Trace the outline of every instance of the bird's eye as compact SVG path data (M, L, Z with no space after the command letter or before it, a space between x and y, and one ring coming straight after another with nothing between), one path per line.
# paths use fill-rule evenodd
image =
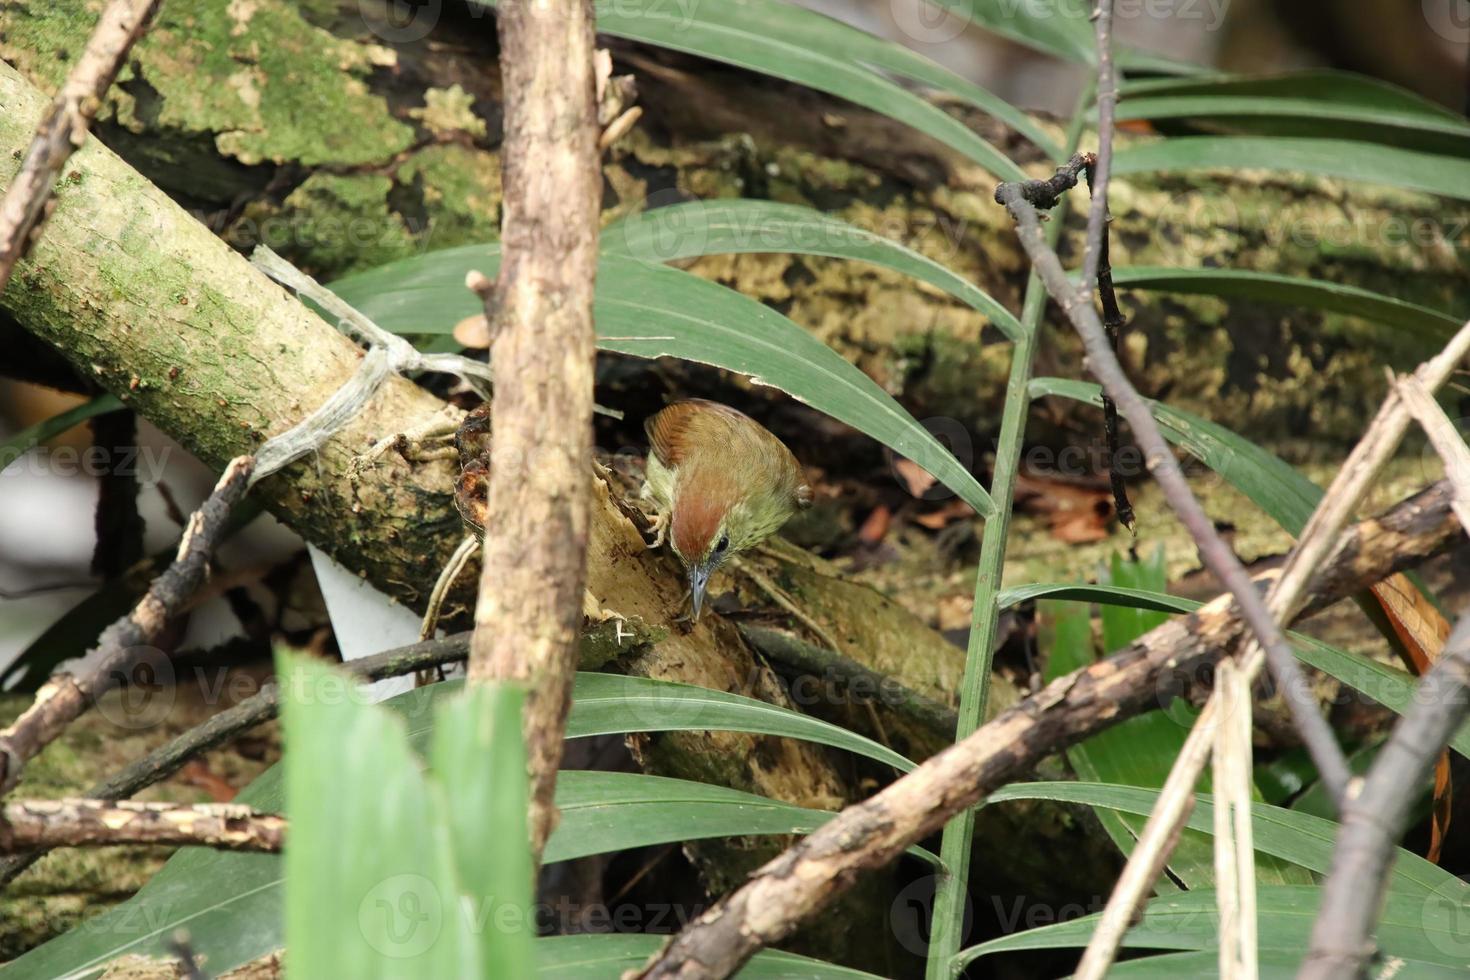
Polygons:
M722 534L716 544L715 549L716 553L723 553L729 548L729 539L728 534Z

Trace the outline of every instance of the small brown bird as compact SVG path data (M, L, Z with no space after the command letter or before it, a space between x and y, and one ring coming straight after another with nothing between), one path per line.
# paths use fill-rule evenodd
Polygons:
M657 507L655 548L667 536L688 574L694 619L700 614L710 576L731 556L752 547L779 529L796 511L809 505L813 496L796 459L784 444L757 422L733 408L707 400L692 399L672 403L644 423L652 451L648 458L642 495Z

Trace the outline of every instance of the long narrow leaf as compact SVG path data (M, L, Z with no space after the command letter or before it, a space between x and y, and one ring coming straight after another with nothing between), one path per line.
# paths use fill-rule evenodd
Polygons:
M850 751L907 772L916 764L898 753L857 733L793 710L753 699L696 686L629 676L579 672L575 683L573 708L567 724L566 737L581 737L601 734L687 730L740 731L797 738Z
M1464 200L1470 199L1470 159L1348 140L1230 136L1204 136L1161 139L1140 143L1119 151L1114 160L1115 175L1223 170L1267 170L1317 175L1394 186Z
M1030 116L994 94L911 49L784 0L750 0L738 9L738 18L745 26L756 27L812 47L833 58L890 72L966 102L991 114L1028 138L1054 160L1062 159L1061 150L1052 137Z
M990 31L1015 42L1066 61L1090 65L1095 59L1095 44L1084 5L1060 3L1040 5L1010 0L935 0L936 5L951 11Z
M297 975L414 978L428 976L525 976L531 969L531 862L528 844L525 759L520 737L521 691L494 685L467 689L437 704L434 758L440 768L430 775L419 767L409 747L403 718L390 710L345 695L353 681L320 662L285 656L279 661L287 751L283 763L291 824L284 864L288 880L285 903L286 941ZM479 927L481 914L497 928Z
M1179 980L1186 977L1200 980L1218 976L1218 952L1213 949L1141 957L1113 964L1108 971L1109 980ZM1428 962L1424 960L1400 955L1391 959L1393 980L1457 980L1465 975L1463 969ZM1292 980L1297 976L1302 956L1301 950L1263 950L1258 955L1258 980ZM1383 979L1388 975L1386 971L1377 975Z
M660 843L720 837L808 833L826 824L835 814L825 811L809 809L728 788L690 781L634 773L564 771L558 778L556 801L562 820L547 846L545 860L551 862ZM919 847L909 852L937 867L938 858Z
M1260 802L1251 804L1257 850L1323 875L1329 871L1339 825L1333 821ZM1073 782L1014 783L989 796L986 806L1014 800L1046 800L1112 808L1146 816L1157 801L1159 791L1126 786ZM1407 850L1399 849L1390 879L1393 892L1422 899L1430 895L1442 895L1458 901L1470 899L1470 887L1448 872ZM1213 802L1206 794L1198 796L1187 826L1213 836Z
M1424 897L1390 893L1374 936L1384 956L1464 969L1464 940L1454 919L1457 911L1448 901L1426 903ZM1208 950L1218 943L1218 916L1213 889L1157 898L1148 904L1140 922L1127 932L1123 944L1130 948L1174 950ZM1306 948L1322 890L1309 886L1264 886L1257 892L1259 947L1264 952L1300 956ZM962 954L966 962L983 955L1025 949L1077 948L1087 944L1100 916L1093 915L989 941Z
M960 152L1004 180L1024 179L1023 172L1006 156L958 120L859 61L842 56L844 46L869 47L848 37L855 29L779 0L722 0L718 3L671 3L666 0L623 0L597 6L598 32L704 57L806 86L842 98L905 123ZM478 6L495 6L491 0L472 0ZM962 97L972 100L977 93L969 89ZM900 59L893 57L895 71Z
M1077 64L1095 64L1096 50L1090 18L1092 8L1082 3L1051 2L1038 3L1027 0L932 0L936 5L985 29L1031 49ZM1203 70L1197 65L1125 46L1119 46L1115 53L1118 66L1125 71L1141 71L1177 75L1195 75Z
M1035 583L1003 589L998 600L1003 609L1042 599L1072 600L1080 602L1097 603L1127 604L1130 608L1168 613L1179 613L1181 600L1174 596L1149 590L1109 585L1093 585L1077 583Z
M603 250L657 263L705 255L741 253L789 253L828 256L872 263L926 282L986 315L1012 341L1021 335L1022 327L1014 315L991 296L945 266L894 241L844 222L814 209L759 200L733 199L691 202L642 212L606 228L601 235Z
M1231 130L1272 135L1363 139L1425 151L1463 155L1470 146L1470 126L1462 117L1407 90L1350 72L1312 70L1263 77L1223 76L1205 78L1145 80L1127 84L1117 113L1120 120L1179 120L1220 125Z
M1400 329L1431 343L1442 343L1464 322L1463 318L1360 288L1321 280L1311 280L1268 273L1222 268L1116 267L1113 281L1120 287L1170 293L1249 299L1294 308L1315 309L1360 317Z
M514 683L494 682L464 686L458 696L438 702L428 758L440 811L436 823L445 829L461 904L475 916L463 925L479 948L479 976L522 976L531 972L534 957L530 945L537 932L532 905L536 871L529 845L529 788L521 722L525 691ZM324 846L353 853L356 849L328 838ZM387 795L374 777L364 780L377 789L377 800ZM484 922L495 922L494 930L480 927ZM430 828L419 827L416 832L424 835ZM378 847L392 846L381 840Z
M124 406L115 396L108 394L97 397L26 428L0 442L0 472L34 447L96 416L120 409Z

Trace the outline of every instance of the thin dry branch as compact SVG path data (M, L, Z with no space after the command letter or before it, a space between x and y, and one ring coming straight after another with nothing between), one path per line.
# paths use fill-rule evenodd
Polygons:
M183 804L82 799L16 801L5 804L0 813L0 851L10 852L36 848L146 844L209 847L230 850L278 852L281 848L286 828L285 817L261 813L239 804Z
M1355 784L1343 813L1333 862L1324 890L1307 957L1298 975L1305 980L1362 975L1375 951L1371 933L1381 913L1394 845L1406 830L1421 783L1438 755L1470 713L1470 615L1462 615L1432 669L1422 678L1411 707L1398 724L1365 778ZM1405 412L1420 423L1443 458L1451 487L1453 508L1463 527L1470 532L1470 451L1417 375L1398 380L1394 390Z
M182 768L190 759L227 743L241 733L276 717L281 703L279 688L273 680L266 683L260 691L181 734L87 791L87 798L109 800L125 799L147 787L167 779ZM369 681L404 675L465 660L469 651L470 633L462 633L439 640L425 641L345 663L343 670ZM0 887L8 883L46 853L46 848L11 854L0 860Z
M1041 759L1128 718L1159 706L1160 692L1188 685L1242 639L1244 627L1231 596L1223 595L1188 617L1170 621L1108 659L1053 682L868 800L843 810L836 818L755 872L744 886L718 901L631 978L722 978L731 975L758 950L785 937L804 919L853 884L862 871L882 866L999 787L1026 775ZM1323 608L1423 559L1462 537L1450 507L1450 489L1439 483L1380 516L1351 528L1337 543L1330 559L1313 579L1307 611Z
M482 564L468 677L471 683L513 679L530 684L522 721L532 780L530 825L532 849L537 861L557 821L553 795L576 664L592 499L590 480L595 344L592 314L601 190L596 102L595 41L591 0L505 0L498 7L505 117L503 259L495 290L483 289L486 320L493 326L492 363L497 386L491 408L490 471Z
M229 512L247 490L254 468L254 457L244 456L232 461L207 500L191 518L185 530L174 562L160 575L130 613L107 628L99 638L97 646L73 664L53 675L39 691L31 707L0 733L0 792L9 792L16 784L25 765L101 696L129 678L135 668L153 649L149 646L205 579L209 558L228 521Z
M1272 672L1285 695L1296 726L1333 799L1339 799L1348 777L1348 768L1331 730L1313 702L1281 629L1252 585L1248 574L1194 496L1149 407L1128 380L1110 346L1104 326L1092 304L1090 290L1081 293L1073 287L1057 255L1046 242L1038 214L1019 184L1000 184L995 198L1006 207L1017 224L1020 240L1047 290L1060 304L1084 343L1088 367L1127 419L1145 455L1146 465L1158 481L1169 505L1196 544L1201 559L1240 603L1244 616L1266 650Z
M1364 976L1375 947L1370 935L1383 909L1384 894L1396 844L1407 827L1419 791L1437 755L1470 713L1470 614L1460 618L1439 659L1417 688L1413 702L1380 752L1373 766L1344 807L1336 847L1312 934L1308 955L1298 974L1299 980L1319 980Z
M1454 507L1462 522L1470 530L1470 449L1442 408L1416 376L1408 376L1398 380L1395 386L1398 397L1407 411L1425 432L1434 448L1444 462L1446 474L1455 492Z
M1219 968L1221 980L1253 980L1258 974L1256 885L1252 818L1252 732L1251 685L1232 659L1221 660L1217 676L1223 722L1217 727L1213 751L1214 829L1216 884L1220 922Z
M1113 0L1098 0L1094 21L1098 73L1095 99L1098 116L1098 150L1088 169L1088 178L1092 196L1089 208L1081 280L1076 294L1083 300L1090 302L1091 285L1099 273L1106 241L1109 216L1108 198L1111 178L1118 82L1113 52ZM1062 303L1063 296L1053 293L1053 298Z
M52 197L52 188L67 158L86 141L89 128L124 60L160 4L160 0L111 0L104 9L90 38L38 128L16 178L0 202L0 292L4 291L16 264L27 249L37 229L49 213Z
M1078 969L1079 978L1101 978L1120 945L1122 937L1151 891L1193 806L1193 791L1207 759L1221 711L1219 699L1212 695L1177 757L1157 803L1117 884ZM1311 574L1322 565L1342 528L1346 525L1403 439L1412 418L1396 392L1391 393L1323 496L1266 597L1270 610L1284 622L1292 619L1301 608ZM1470 351L1470 326L1468 322L1438 355L1421 365L1413 377L1429 392L1442 386ZM1254 678L1261 665L1261 650L1252 644L1245 651L1241 664L1248 678Z

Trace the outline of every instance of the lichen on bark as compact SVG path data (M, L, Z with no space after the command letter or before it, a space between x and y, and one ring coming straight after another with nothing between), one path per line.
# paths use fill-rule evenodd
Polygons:
M134 132L212 133L218 153L242 163L363 164L387 158L411 144L412 130L388 113L385 98L371 91L367 80L375 69L392 67L397 59L390 48L344 40L315 25L305 14L325 14L332 3L288 3L283 0L234 0L228 3L169 4L163 7L122 73L100 118ZM67 72L70 54L79 50L95 16L95 4L79 0L13 0L0 11L0 53L42 86L56 86Z

